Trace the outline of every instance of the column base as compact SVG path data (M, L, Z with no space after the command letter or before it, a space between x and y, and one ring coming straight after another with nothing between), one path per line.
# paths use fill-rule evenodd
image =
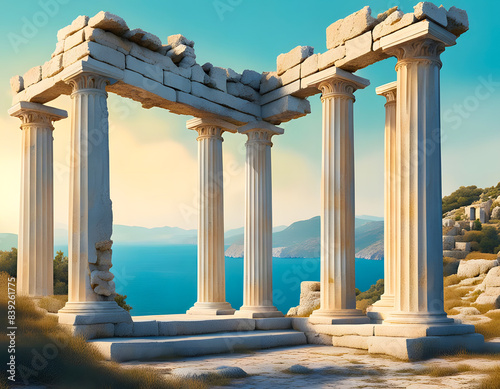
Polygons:
M230 304L226 302L196 302L193 307L189 309L186 313L192 315L233 315L236 310L232 308Z
M395 309L394 304L394 296L388 296L382 295L380 300L379 300L372 305L367 308L367 315L372 321L376 323L380 323L389 317L393 313Z
M256 306L255 307L249 306L243 306L237 311L233 314L237 317L250 318L265 318L280 317L284 317L283 313L277 310L277 308L273 306L266 306L262 307Z
M439 314L421 313L395 312L392 312L389 316L384 322L388 324L454 324L454 319L448 318L445 312Z
M312 324L365 324L370 323L370 318L363 314L361 310L354 309L332 310L327 310L319 309L314 311L309 318L309 322Z
M60 310L58 311L59 323L67 325L80 325L116 323L128 322L132 322L130 314L122 308L114 301L94 301L90 302L67 302L65 306Z

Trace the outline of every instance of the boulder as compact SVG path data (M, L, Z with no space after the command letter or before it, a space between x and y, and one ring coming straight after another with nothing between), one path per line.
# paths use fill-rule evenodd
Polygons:
M475 315L480 315L480 311L477 308L473 307L457 307L453 308L460 312L460 315L468 316Z
M496 206L498 207L493 208L491 215L491 219L500 219L500 206Z
M453 250L455 247L455 237L453 236L444 236L442 237L443 243L443 250Z
M443 227L453 227L455 225L455 221L451 219L443 219L442 222Z
M319 307L320 303L320 282L309 281L305 281L301 283L301 288L300 301L299 306L290 309L288 313L289 316L309 316L313 311Z
M221 376L227 378L231 378L235 379L240 378L244 378L248 376L248 375L242 368L238 367L224 366L220 366L215 369L216 373Z
M372 29L379 21L375 18L371 16L371 8L367 6L362 9L350 15L343 19L337 21L332 24L326 29L327 49L329 50L341 45L346 41L362 34Z
M176 35L172 35L167 38L168 42L168 44L172 47L170 48L174 48L177 46L182 44L183 45L188 46L193 48L195 43L191 40L187 39L187 38L180 34L174 34Z
M447 11L447 20L448 24L446 28L455 35L459 36L465 32L469 29L469 23L468 16L466 11L453 6Z
M493 267L498 266L498 263L495 261L483 259L477 259L475 260L464 260L460 261L460 264L458 270L457 275L462 278L471 278L479 276L481 274L485 274L489 272Z
M240 82L251 87L256 90L259 91L260 87L260 84L262 75L259 73L255 71L251 70L244 70L242 74L242 76Z
M307 367L302 365L296 364L297 365L292 365L289 369L290 372L294 374L309 374L313 372L313 370Z
M116 15L112 14L108 12L101 11L96 15L88 20L88 24L90 27L103 29L104 30L109 31L119 36L120 36L129 31L129 29L125 21L120 17Z

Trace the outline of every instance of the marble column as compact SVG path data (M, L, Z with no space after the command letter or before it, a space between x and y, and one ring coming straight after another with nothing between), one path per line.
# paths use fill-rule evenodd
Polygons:
M209 315L232 315L235 311L225 299L225 270L224 237L223 181L222 136L223 131L236 132L235 126L222 120L212 119L203 119L195 118L187 122L187 128L198 132L198 189L199 193L198 206L198 262L197 277L198 281L197 294L197 302L187 312L188 314Z
M64 80L72 87L70 182L69 235L68 303L59 313L59 322L65 324L74 324L79 320L74 318L79 315L86 316L85 324L130 321L130 315L116 304L114 300L115 291L114 276L109 270L111 266L112 203L110 197L109 164L109 149L107 95L105 88L109 81L107 77L91 73L79 73Z
M21 118L22 142L21 199L18 244L17 277L17 294L35 297L41 297L53 294L54 231L53 218L53 122L67 117L67 112L40 104L23 101L10 108L9 115Z
M244 269L243 306L234 315L251 318L278 317L284 316L273 304L272 273L272 205L271 140L273 135L283 134L284 130L267 122L260 121L251 123L239 128L238 132L249 136L246 145L246 176L245 209L244 254Z
M353 112L354 92L369 85L369 81L353 75L340 69L335 69L335 73L328 78L320 80L317 84L322 93L323 121L321 203L321 288L320 309L314 311L310 318L311 323L365 323L370 320L356 308L355 289L355 238L354 234L355 210Z
M384 189L385 195L384 200L384 293L378 301L368 310L367 314L371 319L380 321L387 317L388 313L394 310L394 305L396 277L396 258L395 253L396 231L396 219L398 215L396 211L396 190L399 183L396 171L396 108L397 82L393 82L376 88L376 94L386 97L385 112L385 162Z
M389 323L412 324L428 324L453 322L445 314L443 306L442 225L440 102L440 71L442 64L439 57L446 47L441 41L428 38L424 38L396 45L391 51L399 59L396 66L397 76L396 151L397 173L400 183L397 189L395 202L398 214L394 239L394 254L398 260L395 297L395 312L385 321Z

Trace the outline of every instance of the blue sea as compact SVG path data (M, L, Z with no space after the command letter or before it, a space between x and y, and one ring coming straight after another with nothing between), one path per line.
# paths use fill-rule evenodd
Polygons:
M124 245L114 244L113 249L113 266L111 271L115 274L116 292L127 296L126 302L133 307L132 316L183 313L191 307L196 300L197 272L197 245L146 246ZM273 280L274 302L278 309L285 314L290 308L299 304L301 281L320 281L320 258L302 259L273 258ZM226 299L236 310L243 304L243 258L226 258ZM383 277L383 261L356 259L356 287L362 291L366 290L379 279ZM63 250L67 256L67 247L56 246L56 250Z

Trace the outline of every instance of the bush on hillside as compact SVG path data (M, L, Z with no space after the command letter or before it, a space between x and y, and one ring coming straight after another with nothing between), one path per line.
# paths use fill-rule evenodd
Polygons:
M471 242L471 251L479 251L483 253L490 253L494 254L500 251L500 237L498 232L496 228L491 226L486 226L480 231L469 231L465 233L464 237L464 241Z
M455 209L465 206L471 205L474 202L480 199L481 194L483 193L483 189L479 188L476 186L462 186L448 196L443 197L442 210L443 214Z

